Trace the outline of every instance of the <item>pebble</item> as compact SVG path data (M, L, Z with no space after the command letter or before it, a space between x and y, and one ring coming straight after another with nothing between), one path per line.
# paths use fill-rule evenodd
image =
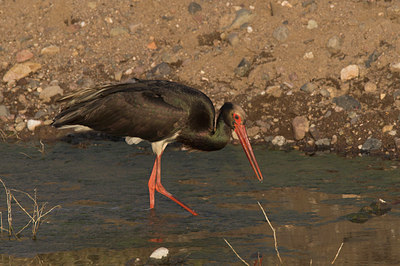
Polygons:
M322 88L320 91L320 94L324 97L329 98L330 97L330 93L326 88Z
M41 55L54 55L60 52L60 48L57 46L53 45L45 47L41 51Z
M20 63L24 62L32 58L34 55L33 53L26 49L25 49L23 50L22 50L16 54L16 60L19 64Z
M400 138L395 138L394 142L395 140L395 144L396 148L399 152L400 148Z
M197 12L201 11L202 9L201 5L195 2L191 2L188 7L188 12L193 15L194 14Z
M313 52L306 52L303 57L305 59L313 59L314 57Z
M168 63L163 62L157 65L149 71L146 75L147 78L162 78L168 75L172 72L172 70Z
M55 86L49 86L44 89L40 92L39 97L41 99L45 102L49 102L51 99L51 97L58 95L63 95L63 89L61 89L61 87L57 85L53 85Z
M11 114L10 113L8 109L5 105L0 105L0 117L7 117Z
M306 83L300 87L300 90L304 92L311 93L315 91L315 90L319 88L318 87L316 84L310 82Z
M333 99L333 103L347 111L349 111L356 110L361 108L361 106L360 102L351 96L349 95L341 95L343 96L335 97Z
M272 140L271 142L273 145L281 147L285 145L287 141L286 141L285 137L281 136L275 136Z
M342 41L339 37L335 35L336 36L331 37L328 41L326 46L330 54L333 55L337 54L341 51L342 45Z
M129 34L129 30L127 28L121 27L115 27L110 30L110 34L113 38L114 37L122 35L127 35Z
M365 83L364 87L364 91L368 93L375 93L377 90L377 85L375 83L371 82L366 82L368 83Z
M236 33L230 33L227 38L229 43L231 46L235 46L239 44L240 40L238 34Z
M391 63L389 67L391 72L398 72L396 73L400 72L400 62L396 63Z
M228 30L237 29L239 29L242 25L250 22L253 20L254 16L250 10L245 9L241 9L236 12L236 16L232 23L227 27Z
M164 247L161 247L152 252L151 256L150 254L150 259L159 260L163 260L167 259L169 255L169 251L168 249Z
M15 64L10 70L9 69L3 77L3 82L17 81L29 75L30 73L35 72L41 68L41 64L32 62L25 62L23 63L19 63Z
M248 128L247 132L248 136L252 138L256 137L256 136L260 131L260 127L256 126L255 126Z
M36 127L42 124L42 121L31 119L30 118L27 122L27 126L28 130L33 131L34 131Z
M292 124L294 134L294 138L297 140L300 140L304 138L306 133L309 131L309 122L305 116L298 116L293 119Z
M398 89L394 91L393 94L393 99L396 100L400 100L400 89Z
M337 139L338 139L336 135L333 135L332 138L331 143L332 145L337 143Z
M239 76L240 77L244 77L248 75L250 71L251 65L249 61L244 58L240 61L240 62L235 70L234 69L235 74Z
M22 131L24 128L25 130L26 124L24 121L20 121L22 122L18 122L15 126L15 130L18 132Z
M116 81L120 81L122 79L123 71L116 71L114 74L114 78Z
M321 138L323 139L318 139L315 143L316 146L330 146L331 142L328 138Z
M311 19L308 21L307 29L310 29L308 30L314 29L318 27L318 24L315 20Z
M271 86L267 87L266 92L265 90L266 94L267 94L272 96L276 98L280 98L283 92L281 86L279 85L273 85L275 86Z
M288 37L289 33L289 29L286 26L282 25L278 27L273 31L273 37L277 40L281 42L285 41Z
M349 65L341 70L340 75L341 75L341 79L343 82L357 77L359 76L359 71L360 73L359 67L356 65Z
M156 41L153 41L147 44L147 48L151 50L156 50L158 48L155 42Z
M364 152L365 151L377 150L381 148L382 144L381 140L376 139L374 138L370 138L365 141L361 148Z
M393 129L393 125L385 125L382 129L382 133L385 133L391 131Z

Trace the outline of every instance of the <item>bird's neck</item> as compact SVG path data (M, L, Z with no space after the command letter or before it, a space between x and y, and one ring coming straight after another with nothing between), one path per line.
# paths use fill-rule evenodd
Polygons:
M199 132L188 134L182 134L178 137L178 141L190 147L195 149L207 151L211 151L218 150L224 148L227 144L229 142L232 130L224 121L222 116L220 115L217 120L215 130L213 131L207 131Z

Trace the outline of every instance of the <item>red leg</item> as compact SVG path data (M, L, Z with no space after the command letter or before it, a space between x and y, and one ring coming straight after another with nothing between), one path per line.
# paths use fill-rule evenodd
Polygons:
M158 155L156 160L157 164L156 180L155 185L156 190L160 193L164 195L172 200L188 211L193 215L197 216L198 214L187 206L177 199L164 188L161 183L161 155L162 154ZM154 172L154 167L153 170Z
M155 200L154 193L156 186L157 165L158 163L158 155L155 160L154 164L148 184L150 200L150 209L153 209L155 204Z

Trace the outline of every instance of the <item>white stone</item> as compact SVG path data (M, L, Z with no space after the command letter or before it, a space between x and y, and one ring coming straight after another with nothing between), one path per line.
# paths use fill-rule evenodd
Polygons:
M169 251L168 249L164 247L161 247L159 248L154 251L153 252L150 256L151 259L155 259L160 260L168 256L169 255Z
M359 67L356 65L349 65L341 70L341 80L344 81L346 81L355 78L359 76L359 71L360 73Z
M42 121L31 119L27 121L27 126L28 130L33 131L34 131L36 127L42 124Z
M286 140L285 137L281 136L276 136L272 139L271 143L274 145L278 146L282 146L286 144Z

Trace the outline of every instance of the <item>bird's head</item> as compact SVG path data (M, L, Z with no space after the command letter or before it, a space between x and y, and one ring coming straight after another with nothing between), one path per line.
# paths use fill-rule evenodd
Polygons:
M247 134L245 126L246 118L246 114L244 110L238 105L228 102L221 107L220 111L225 123L233 130L234 130L238 137L241 144L252 167L258 179L261 181L264 179L262 175L255 157L250 143Z

